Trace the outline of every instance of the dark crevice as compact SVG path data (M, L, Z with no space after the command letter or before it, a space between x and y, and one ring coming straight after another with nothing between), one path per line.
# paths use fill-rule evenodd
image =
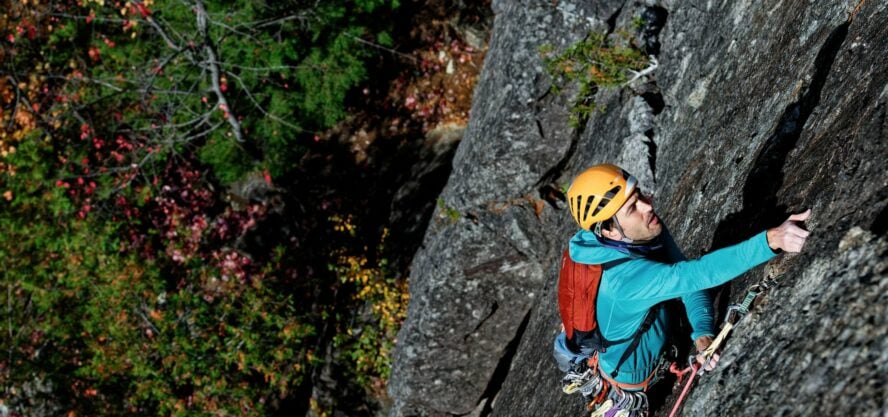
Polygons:
M657 6L646 7L641 16L643 24L639 30L639 34L645 54L651 56L658 56L660 51L659 35L665 24L668 18L668 11L664 8ZM646 90L640 95L650 108L653 116L655 117L661 113L666 105L661 92L655 81L650 81ZM648 129L643 134L648 138L645 142L648 148L648 160L654 183L656 183L656 171L657 145L654 139L655 133L653 129Z
M659 55L660 49L659 35L667 20L668 16L668 12L665 8L654 6L652 7L647 7L640 17L644 23L640 31L646 55Z
M463 342L467 342L470 337L478 331L483 324L495 314L498 309L498 303L494 301L492 305L489 313L482 319L478 323L473 330L463 337Z
M554 184L548 184L538 188L539 194L541 199L549 204L552 208L558 209L561 204L565 204L567 201L566 196L563 189L559 188Z
M648 148L648 159L653 179L656 184L656 166L657 150L657 146L654 140L654 129L649 129L644 132L644 135L648 138L645 142Z
M493 412L493 400L501 389L509 373L513 359L517 352L519 344L528 325L532 310L528 310L517 330L514 338L509 342L504 351L504 353L493 373L484 392L481 396L481 400L486 402L478 417L487 417Z
M787 207L778 204L777 194L783 183L784 176L783 169L786 164L789 153L794 149L807 121L820 101L821 92L841 47L848 33L848 23L844 23L833 30L819 51L814 61L814 73L806 91L799 100L788 105L781 116L774 131L765 142L757 157L744 185L742 210L731 214L719 223L713 238L711 251L747 239L750 233L774 226L780 223L787 215Z
M652 114L655 116L661 113L665 106L665 102L662 95L658 88L653 91L648 91L640 95L645 101L652 109Z
M888 229L888 204L885 204L873 222L870 227L870 231L877 236L881 236L885 234Z
M622 11L623 7L624 6L620 6L606 21L607 27L608 27L607 31L607 35L611 34L615 31L616 25L617 20Z

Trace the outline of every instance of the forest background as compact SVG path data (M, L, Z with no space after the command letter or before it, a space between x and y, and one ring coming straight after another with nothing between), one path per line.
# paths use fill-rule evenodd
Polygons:
M0 414L6 415L333 415L335 410L356 416L377 414L384 406L390 352L407 305L408 262L422 235L391 220L392 198L420 153L417 144L445 125L458 129L467 123L472 90L482 63L490 2L400 2L396 0L277 1L237 0L4 0L0 20L0 252L3 271L0 292ZM427 194L436 197L450 167ZM427 202L417 205L425 222L430 214Z

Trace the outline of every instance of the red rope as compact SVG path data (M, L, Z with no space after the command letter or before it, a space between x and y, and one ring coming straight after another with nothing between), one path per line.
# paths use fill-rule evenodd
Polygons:
M691 374L684 387L671 412L669 417L675 417L683 401L694 382L694 378L697 374L701 366L697 363L693 363L685 369L681 370L678 368L677 363L672 363L669 370L678 377L679 384L687 373Z

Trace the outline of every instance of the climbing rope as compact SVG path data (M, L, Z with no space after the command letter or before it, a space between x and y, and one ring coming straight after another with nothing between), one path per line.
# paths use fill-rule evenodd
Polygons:
M719 333L707 349L701 353L704 364L709 362L714 354L720 347L730 332L749 311L756 297L778 284L774 277L766 276L759 284L751 285L742 303L729 306L726 319ZM690 389L696 376L701 372L702 365L696 361L695 355L690 355L688 368L680 369L677 363L671 363L670 372L676 375L680 385L685 376L690 375L669 416L675 417Z

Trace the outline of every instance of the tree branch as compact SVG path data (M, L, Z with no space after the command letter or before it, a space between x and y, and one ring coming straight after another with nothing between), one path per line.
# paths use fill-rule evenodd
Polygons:
M12 132L17 114L19 104L20 100L20 91L18 87L17 82L14 76L10 74L8 77L9 81L13 84L13 87L15 91L15 100L13 103L13 110L9 120L6 128L7 132Z
M244 142L241 125L234 115L227 99L221 88L219 66L215 63L218 61L216 53L208 36L207 27L208 14L201 0L196 0L195 7L198 30L200 35L203 39L203 49L208 59L204 62L210 71L210 76L212 84L212 89L216 96L219 104L219 108L222 109L229 124L232 127L235 138L238 142Z
M143 18L156 30L166 43L168 47L178 52L182 52L183 48L174 42L171 38L166 32L157 22L151 15L148 15ZM131 0L135 4L141 4L141 1L137 0Z
M256 108L267 117L293 129L299 132L304 132L304 129L296 125L290 123L277 116L266 111L258 102L249 91L246 86L243 80L237 75L226 70L226 74L227 74L237 80L241 87L245 92L247 96Z
M627 86L636 80L651 73L658 68L658 62L655 56L651 55L650 57L650 65L646 68L639 72L632 70L628 71L633 74L633 78L622 85Z
M343 34L358 41L359 42L375 48L383 50L404 58L413 61L414 63L419 62L417 58L411 56L390 48L365 40L360 37L352 35L348 33Z

